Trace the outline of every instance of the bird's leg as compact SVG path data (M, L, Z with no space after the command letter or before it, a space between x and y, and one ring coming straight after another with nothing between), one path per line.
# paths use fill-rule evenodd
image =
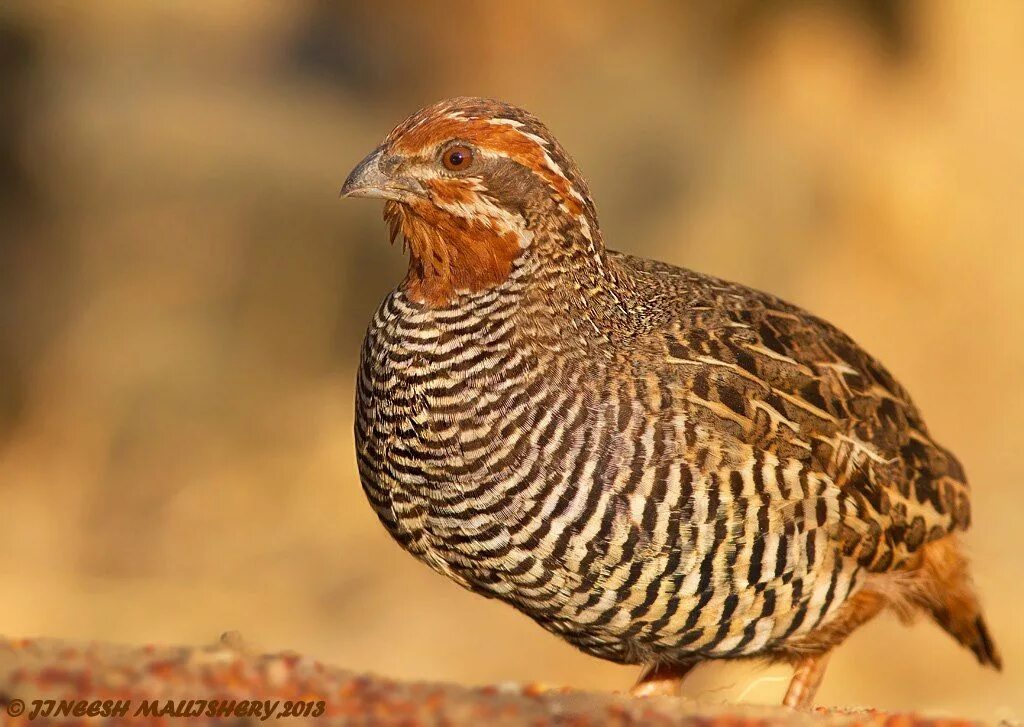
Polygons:
M815 695L822 681L830 653L823 653L805 657L796 663L795 671L783 701L783 705L793 709L804 710L811 707Z
M695 664L653 664L645 666L638 680L631 690L631 695L635 697L668 696L679 696L682 682L685 676L692 670Z

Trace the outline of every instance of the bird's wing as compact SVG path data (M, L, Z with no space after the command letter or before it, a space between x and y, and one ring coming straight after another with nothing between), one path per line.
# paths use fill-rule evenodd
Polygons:
M819 478L838 487L837 520L829 526L842 551L873 571L897 567L923 544L968 525L970 516L966 480L958 460L932 440L911 398L882 365L834 326L768 294L679 270L674 286L682 290L675 316L658 327L656 336L663 346L658 367L675 382L695 420L709 419L709 429L723 432L739 452L749 447L751 456L795 463L790 471L805 480Z

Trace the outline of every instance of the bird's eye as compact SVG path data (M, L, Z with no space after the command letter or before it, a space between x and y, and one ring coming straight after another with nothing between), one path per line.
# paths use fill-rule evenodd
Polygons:
M447 148L442 155L442 161L445 167L451 171L461 171L469 167L473 159L473 153L471 149L464 145L454 145Z

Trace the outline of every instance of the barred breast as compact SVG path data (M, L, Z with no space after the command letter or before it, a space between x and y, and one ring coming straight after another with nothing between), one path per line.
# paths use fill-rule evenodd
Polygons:
M361 479L377 515L400 544L432 567L472 590L506 601L591 654L621 662L645 663L654 658L728 657L755 654L799 637L826 621L861 585L862 567L839 552L828 536L844 515L837 485L798 456L779 456L729 435L728 420L738 417L727 406L687 389L680 378L650 368L649 348L663 343L646 320L619 339L587 340L580 332L608 328L574 316L552 316L525 303L516 273L505 285L440 308L417 305L398 290L386 299L372 321L364 345L358 385L356 436Z

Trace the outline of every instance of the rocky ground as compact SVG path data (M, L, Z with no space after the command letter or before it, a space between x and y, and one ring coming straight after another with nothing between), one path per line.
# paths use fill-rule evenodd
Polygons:
M862 725L958 725L972 722L868 711L846 713L822 710L800 714L777 708L747 706L709 707L689 700L668 698L634 699L622 694L598 694L532 685L511 684L471 688L447 684L402 682L328 666L295 653L259 654L248 648L239 636L231 632L212 645L200 647L130 646L45 639L0 639L0 723L12 725L33 724L251 724L282 719L288 724L389 725L708 725L829 724Z

